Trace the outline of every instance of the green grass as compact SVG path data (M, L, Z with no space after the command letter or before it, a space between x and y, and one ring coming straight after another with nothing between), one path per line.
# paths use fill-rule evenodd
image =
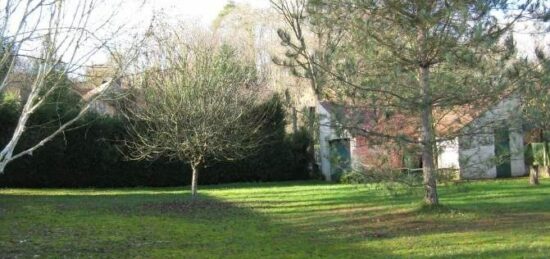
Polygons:
M542 258L550 255L550 181L544 180L539 187L529 187L526 179L484 181L440 187L441 202L445 205L436 209L424 209L420 204L421 192L396 188L389 189L379 185L337 185L314 182L263 184L247 184L204 187L200 190L202 197L191 206L188 191L179 188L91 189L72 190L62 189L0 189L0 257L77 257L240 258L306 258L439 257L444 258L483 257Z

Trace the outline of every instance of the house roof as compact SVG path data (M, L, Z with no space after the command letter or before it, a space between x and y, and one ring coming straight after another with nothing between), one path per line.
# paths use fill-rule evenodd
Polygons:
M458 132L474 120L481 114L480 110L473 109L470 105L465 105L460 107L455 107L454 109L447 111L436 110L434 113L434 119L436 122L436 133L441 136L451 134Z
M494 101L483 104L483 100L478 101L476 104L468 104L456 107L450 111L442 112L436 112L436 119L438 123L436 125L436 130L439 135L443 135L456 134L475 121L479 118L483 117L485 114L504 101L518 97L513 93L507 93L502 95ZM483 106L480 109L479 106Z
M404 114L390 113L379 110L373 107L363 106L348 106L325 101L320 103L330 114L335 115L335 119L354 136L361 135L369 135L383 137L393 137L397 138L403 136L407 136L417 138L419 135L417 119L412 116L408 116Z
M348 127L354 129L349 132L353 135L365 135L376 133L383 133L392 136L406 136L418 139L421 133L421 126L419 118L413 114L396 113L388 114L366 106L358 107L354 107L325 101L319 103L331 114L337 114L336 118L340 123L347 122ZM512 98L512 94L507 94L493 102L486 102L482 109L478 108L483 100L481 100L476 104L468 104L454 107L453 109L444 111L439 109L434 109L434 119L436 123L435 131L438 136L448 136L457 133L487 112L493 107L507 98ZM349 126L354 124L360 126Z

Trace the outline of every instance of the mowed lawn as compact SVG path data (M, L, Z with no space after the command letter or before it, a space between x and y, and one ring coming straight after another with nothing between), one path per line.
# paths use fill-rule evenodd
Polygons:
M0 257L65 257L218 258L306 258L439 257L443 258L484 257L526 257L541 258L550 256L550 181L544 179L539 187L529 187L526 179L516 179L455 184L440 187L441 202L446 206L436 210L422 209L420 205L421 192L397 188L387 188L381 185L343 185L312 182L231 185L202 187L200 200L191 205L188 191L181 188L167 188L54 190L8 189L0 190Z

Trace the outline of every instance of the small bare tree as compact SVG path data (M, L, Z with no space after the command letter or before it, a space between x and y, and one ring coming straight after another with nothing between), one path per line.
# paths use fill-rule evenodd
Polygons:
M99 0L66 1L62 0L6 0L0 2L0 43L2 47L0 54L0 66L2 70L0 81L0 92L6 90L18 73L18 62L24 61L36 64L35 70L29 74L31 78L28 85L22 86L29 89L29 93L27 97L21 100L23 104L18 121L11 138L5 146L0 148L0 174L11 161L26 155L31 155L37 149L63 132L85 114L90 108L93 102L102 95L121 74L124 66L123 62L117 68L113 78L96 87L84 102L76 116L59 121L58 126L48 135L36 143L29 147L17 149L21 137L29 126L28 122L31 115L44 105L47 99L63 86L66 78L76 77L91 58L103 51L112 52L108 45L120 33L122 26L113 26L110 22L116 13L116 8L112 8L107 12L99 6L105 1Z
M258 110L257 80L255 66L239 59L231 47L214 43L210 40L189 40L190 37L182 37L183 30L178 29L168 30L164 24L163 32L152 35L152 42L140 60L143 72L134 80L135 94L129 97L133 100L127 113L131 122L128 129L133 138L128 142L129 158L139 160L154 160L160 157L168 158L174 161L181 161L193 167L191 191L194 198L197 193L197 183L200 170L211 161L224 161L241 159L254 153L261 144L265 137L260 134L266 112Z

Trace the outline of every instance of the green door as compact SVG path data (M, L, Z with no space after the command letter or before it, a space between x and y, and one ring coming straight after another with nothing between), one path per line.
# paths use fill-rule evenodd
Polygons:
M351 160L350 143L349 139L339 139L335 140L329 141L331 150L331 174L333 180L339 180L340 176L346 171L351 170Z
M505 128L501 128L503 129L495 130L495 153L497 160L496 171L497 169L497 178L511 177L511 168L510 141L509 136L510 134L509 129Z

